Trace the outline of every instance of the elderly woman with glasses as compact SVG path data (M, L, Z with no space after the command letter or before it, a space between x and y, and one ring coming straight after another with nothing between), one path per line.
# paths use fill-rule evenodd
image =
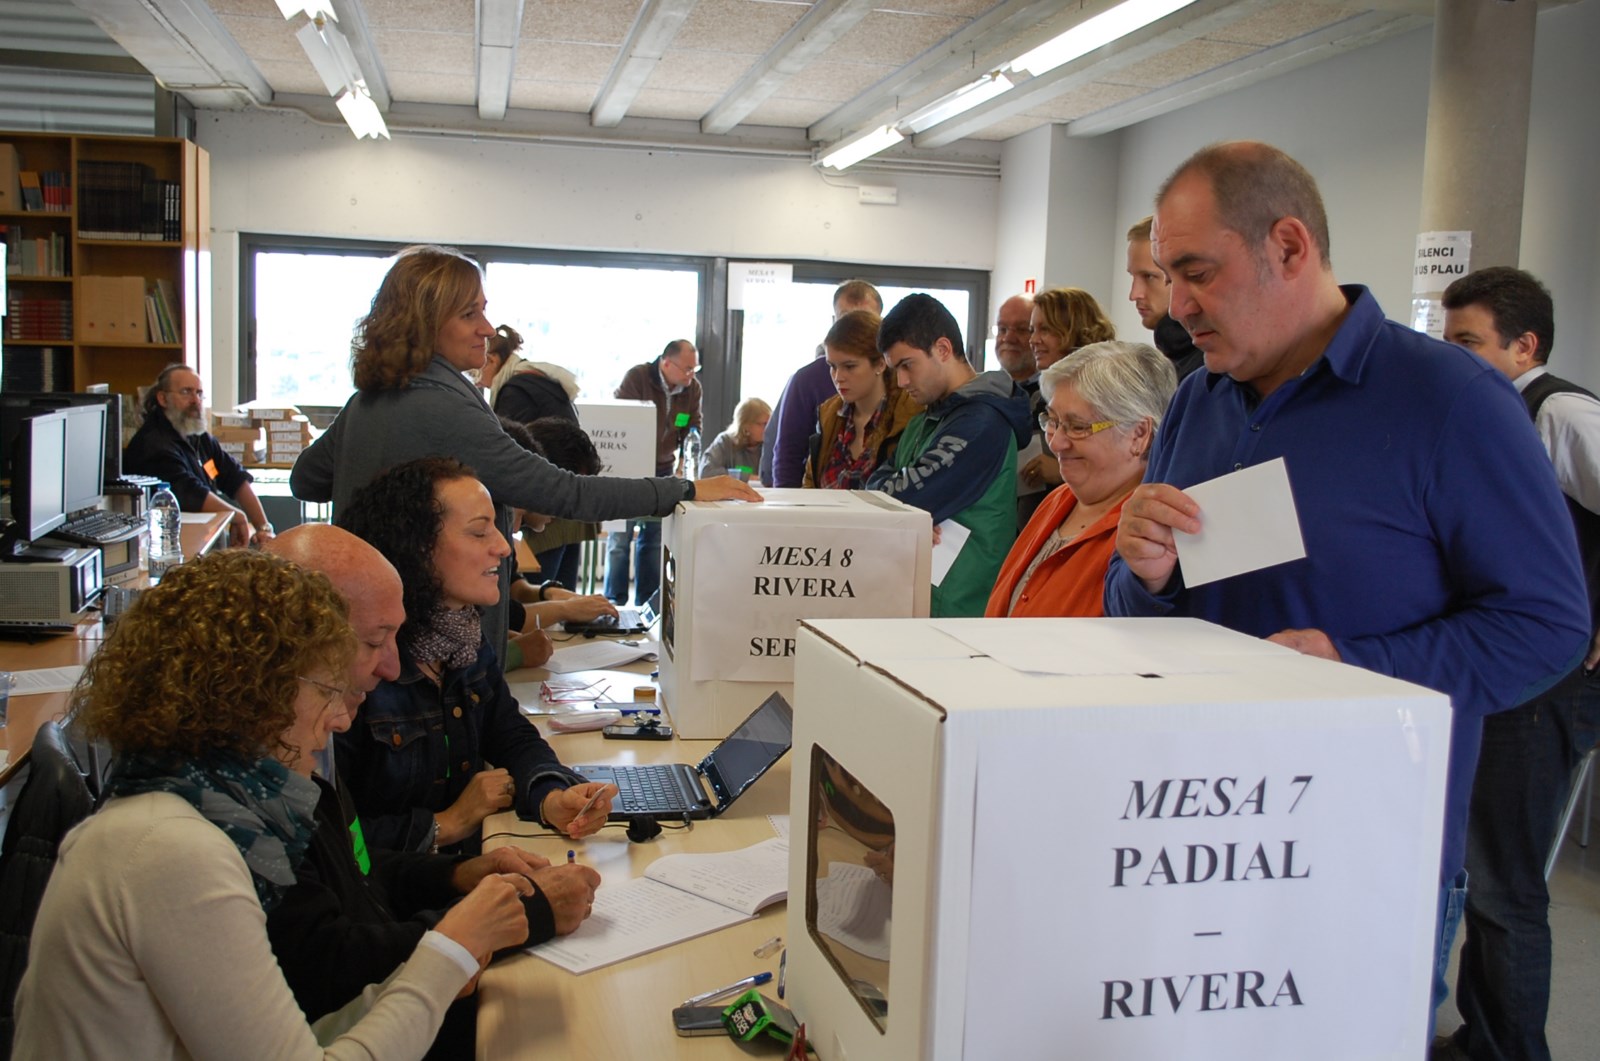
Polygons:
M1047 403L1038 418L1049 450L1057 462L1064 483L1047 496L1019 536L1004 563L986 607L985 616L1058 616L1091 617L1103 615L1102 584L1111 557L1122 505L1143 478L1152 440L1177 383L1171 364L1153 346L1111 340L1084 347L1047 368L1041 376L1041 394Z

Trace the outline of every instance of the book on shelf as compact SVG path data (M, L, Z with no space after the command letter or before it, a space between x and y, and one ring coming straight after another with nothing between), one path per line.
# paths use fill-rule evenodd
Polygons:
M130 162L79 161L77 199L79 238L90 239L125 240L137 241L145 239L145 186L156 183L153 170L146 164Z
M20 157L15 145L8 143L0 143L0 211L21 211L23 207L19 175L20 171Z
M73 301L69 298L42 298L24 297L18 289L12 287L7 294L7 315L5 319L5 338L12 341L31 342L73 341Z
M145 299L149 328L150 342L175 343L179 341L175 321L167 294L163 289L164 281L157 280L148 283Z
M0 391L35 392L68 389L71 385L71 351L69 347L44 346L37 347L9 346L4 352L3 366L0 366Z
M41 191L44 204L43 209L47 212L69 212L72 204L68 174L61 171L45 171L40 173Z
M27 238L23 236L19 226L0 225L0 236L7 247L6 275L16 277L66 277L66 239L62 233L53 233L47 236Z
M39 174L35 171L23 170L19 172L23 204L23 209L27 211L42 211L46 208Z

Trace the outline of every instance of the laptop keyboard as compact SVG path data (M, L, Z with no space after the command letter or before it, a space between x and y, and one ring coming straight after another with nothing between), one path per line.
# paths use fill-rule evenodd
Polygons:
M628 766L611 767L614 784L618 785L619 795L615 803L616 808L626 813L685 812L695 809L685 798L677 785L674 767Z

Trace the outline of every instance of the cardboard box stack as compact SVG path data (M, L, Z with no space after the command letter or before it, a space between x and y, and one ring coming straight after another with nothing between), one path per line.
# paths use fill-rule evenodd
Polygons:
M263 458L262 432L250 415L241 413L215 413L211 415L211 433L219 442L223 449L242 464L249 465L260 464Z
M257 408L252 410L258 420L267 431L267 464L292 464L311 441L310 422L292 406L278 408L267 409Z

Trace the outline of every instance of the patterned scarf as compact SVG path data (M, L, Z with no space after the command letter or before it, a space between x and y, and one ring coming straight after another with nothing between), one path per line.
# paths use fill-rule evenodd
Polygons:
M864 445L859 457L852 457L850 450L856 436L853 403L844 405L840 410L842 428L836 439L833 451L823 468L821 487L833 489L862 489L876 466L876 456L871 447ZM864 434L869 438L875 433L886 410L887 402L886 398L871 416L864 428Z
M449 609L439 605L417 628L410 640L412 656L417 661L442 660L446 669L466 668L476 660L483 636L481 615L476 608Z
M165 791L185 800L235 844L251 873L262 909L270 911L295 880L295 870L311 841L318 791L312 780L294 773L273 757L248 762L221 754L207 761L188 761L178 757L132 753L117 758L107 783L107 795L113 797Z

